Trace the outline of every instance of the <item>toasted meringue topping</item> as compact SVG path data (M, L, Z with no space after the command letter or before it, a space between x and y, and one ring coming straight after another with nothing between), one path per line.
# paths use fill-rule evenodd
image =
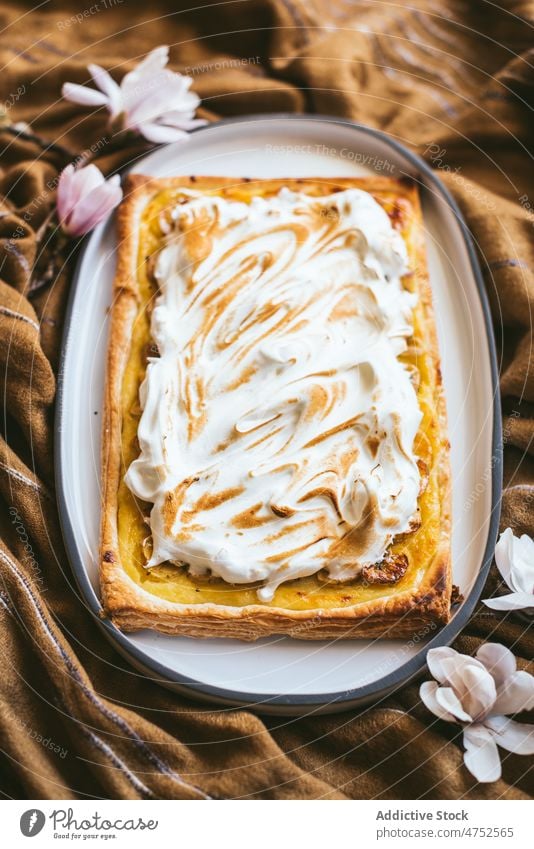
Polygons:
M413 447L421 416L411 372L399 359L412 332L412 315L417 297L404 288L401 277L408 272L406 245L380 205L366 192L353 188L319 198L283 189L273 198L254 197L250 204L188 191L173 213L174 225L155 263L159 293L152 316L151 333L161 356L150 361L140 390L139 457L129 466L125 483L138 498L151 503L152 554L147 569L167 561L186 564L193 576L214 575L234 584L260 582L259 600L269 601L280 583L326 570L331 580L355 579L364 567L380 562L395 536L409 530L416 514L421 479Z

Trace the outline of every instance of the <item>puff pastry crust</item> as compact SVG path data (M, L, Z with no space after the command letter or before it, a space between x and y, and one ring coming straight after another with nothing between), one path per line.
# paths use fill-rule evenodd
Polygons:
M198 637L225 637L248 641L276 633L303 639L422 636L449 621L451 601L450 476L445 404L423 236L423 224L416 185L411 181L377 177L347 179L257 180L208 177L183 177L161 180L135 175L126 178L125 197L118 214L118 255L112 302L105 391L102 454L102 508L100 562L101 591L104 611L122 631L148 628L171 634ZM145 347L150 344L147 314L147 267L150 262L147 244L155 251L162 236L155 223L157 216L185 187L246 200L255 194L272 195L284 187L321 196L353 187L367 190L386 210L405 240L413 273L411 284L419 295L417 341L424 364L428 409L421 426L421 444L427 445L427 469L432 491L422 512L422 527L395 544L397 553L408 552L409 569L399 582L374 584L367 590L358 589L358 581L320 589L316 579L295 579L269 603L258 603L250 592L229 586L225 604L215 600L220 584L208 588L177 571L163 569L151 576L131 558L132 545L139 547L143 525L132 514L144 510L124 488L123 477L132 456L137 411L131 414L132 398L136 399L146 360ZM131 517L130 525L122 516Z

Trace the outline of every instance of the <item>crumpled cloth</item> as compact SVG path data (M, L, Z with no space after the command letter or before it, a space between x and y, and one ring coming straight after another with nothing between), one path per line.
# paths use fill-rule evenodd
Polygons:
M502 10L495 4L440 0L402 4L339 0L252 0L191 9L182 0L104 4L60 2L38 6L19 0L0 5L4 99L0 138L0 359L3 400L0 463L1 530L0 553L0 744L3 754L0 789L7 797L55 799L100 798L353 798L432 799L527 798L533 793L532 759L503 752L503 778L494 784L478 784L462 764L461 728L435 719L420 702L416 682L369 708L330 716L263 719L246 710L217 709L181 698L135 672L104 639L79 597L63 547L54 492L52 427L60 340L76 249L62 250L46 236L46 218L53 203L57 172L89 147L108 174L146 149L142 140L118 149L98 141L105 138L106 110L89 111L60 99L63 81L88 82L88 62L102 63L118 79L155 45L170 43L172 68L190 73L203 103L201 114L211 119L253 112L317 112L346 117L377 127L424 156L436 168L460 204L477 246L492 307L499 350L505 450L505 483L501 527L534 533L534 371L531 366L531 317L534 307L534 179L529 152L534 86L532 35L534 1L510 0ZM482 641L498 641L512 648L521 668L529 668L533 653L533 634L518 617L492 612L481 604L455 645L461 652L474 653ZM498 591L500 578L494 567L483 597Z

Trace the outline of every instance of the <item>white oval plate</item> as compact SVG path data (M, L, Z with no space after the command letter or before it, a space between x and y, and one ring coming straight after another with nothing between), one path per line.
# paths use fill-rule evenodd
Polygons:
M57 411L56 471L60 511L66 545L84 601L122 655L143 674L181 692L224 705L248 704L263 712L295 714L307 711L336 711L381 698L423 669L428 646L449 643L464 625L479 597L493 552L497 530L501 480L500 420L494 342L480 271L460 213L438 179L421 160L378 131L335 119L311 116L252 116L211 125L190 135L186 142L161 148L137 163L133 171L158 177L201 175L272 178L301 176L342 177L377 173L397 177L408 175L419 181L449 420L453 489L453 578L465 597L448 626L438 633L418 634L411 640L345 640L310 642L287 638L266 638L251 644L230 640L203 640L166 636L148 630L124 635L107 620L98 619L98 549L100 510L100 434L108 319L116 244L113 221L98 227L89 238L79 264L66 325Z

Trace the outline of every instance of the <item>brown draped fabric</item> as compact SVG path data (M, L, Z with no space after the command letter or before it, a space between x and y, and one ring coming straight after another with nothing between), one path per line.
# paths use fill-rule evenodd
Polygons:
M261 718L245 710L213 709L170 693L131 669L105 640L79 598L62 543L54 492L52 427L59 348L75 253L47 237L46 217L53 203L57 172L82 151L91 147L100 167L109 173L146 149L141 140L120 148L105 144L106 112L63 102L60 92L63 81L89 82L88 62L102 63L118 79L155 45L170 44L172 68L190 73L203 103L202 115L211 119L254 112L317 112L346 117L378 128L428 158L457 198L478 246L498 338L504 422L506 483L501 528L534 533L534 372L531 366L531 314L534 307L534 178L531 163L534 88L533 51L534 0L509 0L504 9L484 0L412 0L409 4L370 0L244 0L219 4L121 0L39 3L3 0L0 9L3 110L0 126L0 354L3 401L0 465L2 519L0 549L0 704L1 788L5 796L19 798L246 798L527 798L532 791L532 759L503 753L503 778L494 784L478 785L463 765L460 728L435 720L419 700L416 682L376 706L326 717ZM455 647L470 654L485 640L499 641L514 650L521 668L529 668L534 641L523 620L479 606ZM500 578L494 567L484 597L498 590Z

